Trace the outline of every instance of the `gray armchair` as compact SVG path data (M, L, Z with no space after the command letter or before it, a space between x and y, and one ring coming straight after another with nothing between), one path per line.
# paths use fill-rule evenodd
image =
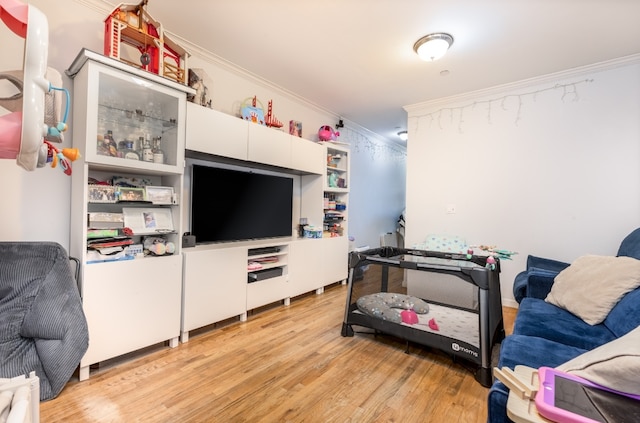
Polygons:
M61 245L51 242L0 242L0 377L8 378L28 374L34 370L40 381L40 400L48 400L56 397L72 376L88 347L88 329L76 280L73 275L68 255Z

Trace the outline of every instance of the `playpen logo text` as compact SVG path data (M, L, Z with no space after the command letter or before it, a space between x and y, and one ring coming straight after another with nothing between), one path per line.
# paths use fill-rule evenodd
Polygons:
M478 353L472 350L462 347L458 344L456 343L452 343L451 346L452 350L456 351L457 352L461 351L468 354L475 356L473 357L478 357Z

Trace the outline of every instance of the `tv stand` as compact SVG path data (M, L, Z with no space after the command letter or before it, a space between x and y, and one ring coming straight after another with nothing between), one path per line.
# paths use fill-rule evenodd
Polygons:
M347 255L342 253L346 247L340 243L348 241L346 237L318 239L294 238L201 245L183 250L183 285L181 331L181 342L188 342L190 331L230 319L247 320L248 311L270 304L280 302L285 306L290 305L291 299L309 292L322 293L325 286L346 280L344 276L333 271L334 266L346 273L347 265ZM249 275L256 270L261 271L275 270L271 276L249 283ZM261 269L249 269L250 262L260 262ZM336 267L336 263L345 265Z

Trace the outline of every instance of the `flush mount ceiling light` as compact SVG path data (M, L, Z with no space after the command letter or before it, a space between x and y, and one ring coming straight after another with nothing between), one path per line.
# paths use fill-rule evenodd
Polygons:
M414 50L422 60L429 61L435 61L442 57L453 43L453 38L450 34L444 33L432 33L421 38L415 43L413 48Z
M396 134L400 137L400 139L403 141L407 141L408 139L408 135L407 131L401 131Z

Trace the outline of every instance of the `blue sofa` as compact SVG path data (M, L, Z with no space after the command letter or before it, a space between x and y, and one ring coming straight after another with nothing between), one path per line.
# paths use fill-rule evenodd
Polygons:
M512 334L506 337L501 346L497 367L514 369L518 364L536 368L543 366L556 367L592 349L625 335L640 325L640 287L628 293L615 305L602 323L594 325L587 324L580 318L565 310L544 301L551 289L555 276L570 264L538 257L529 256L527 260L527 269L518 275L514 283L514 296L520 304L516 317ZM513 422L508 418L506 408L509 390L501 381L495 380L488 393L488 423ZM626 237L621 244L617 255L640 259L640 227Z

